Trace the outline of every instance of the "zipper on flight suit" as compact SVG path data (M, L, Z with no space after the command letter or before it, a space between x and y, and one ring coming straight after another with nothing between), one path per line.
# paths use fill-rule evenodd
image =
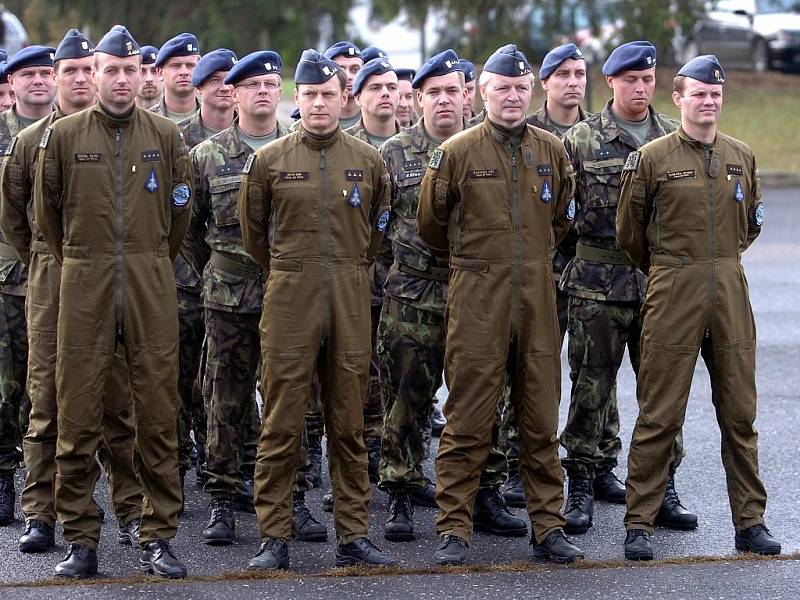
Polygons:
M321 148L319 165L321 177L320 194L320 205L321 247L322 269L321 279L322 283L321 295L323 304L324 318L321 344L323 347L330 333L331 316L330 299L330 254L331 250L330 227L328 210L332 209L332 204L330 200L328 175L325 148Z
M118 337L122 337L123 333L123 273L124 265L123 261L124 243L124 211L123 188L123 154L121 142L121 128L117 127L115 134L115 155L118 167L117 190L116 217L116 273L115 278L116 282L115 297L116 332Z
M511 157L512 184L511 188L512 218L514 229L514 257L511 276L512 295L511 302L511 341L513 342L516 337L519 325L521 272L521 209L519 199L519 177L516 152L512 144L508 144Z
M708 253L709 295L710 303L706 326L707 330L711 329L713 322L713 317L716 299L716 279L715 275L716 267L716 208L713 190L715 179L707 175L713 158L713 148L704 150L707 174L706 180L706 194L708 206L708 217L709 221L708 226Z

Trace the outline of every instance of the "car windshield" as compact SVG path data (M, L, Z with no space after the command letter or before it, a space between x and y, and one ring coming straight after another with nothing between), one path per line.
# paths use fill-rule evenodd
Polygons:
M758 13L761 14L781 13L794 12L800 12L800 0L758 0L757 5Z

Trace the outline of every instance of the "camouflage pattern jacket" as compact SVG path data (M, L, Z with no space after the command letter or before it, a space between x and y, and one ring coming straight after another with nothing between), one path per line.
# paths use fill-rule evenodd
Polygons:
M448 263L446 259L435 256L419 236L416 219L421 183L432 155L440 143L433 140L425 130L423 117L417 123L389 140L382 146L381 153L391 178L391 217L385 236L391 242L392 261L384 287L384 294L417 309L443 316L447 294Z
M187 119L182 119L179 121L177 121L171 117L167 117L168 113L165 100L165 96L163 94L161 100L155 105L148 110L154 113L162 116L166 118L169 118L178 124L186 120ZM201 105L199 99L195 98L195 108L192 116L199 112Z
M253 151L240 137L237 117L231 127L215 135L198 145L190 152L195 178L196 192L189 231L184 244L184 252L189 255L194 266L202 273L204 305L210 309L246 314L260 314L263 295L263 272L261 267L246 251L243 243L237 204L237 199L245 164ZM278 138L286 135L290 130L278 123Z
M0 293L16 296L26 296L28 274L27 267L13 247L7 241L0 231ZM20 130L20 125L14 104L12 107L0 114L0 154L4 163L15 148L16 137ZM6 203L6 198L0 198L0 202Z
M564 137L564 142L576 173L576 213L573 227L579 240L575 258L568 264L561 278L561 288L567 295L602 301L625 302L643 302L646 276L633 266L618 246L616 238L616 213L619 199L621 174L628 155L640 146L619 124L611 109L610 100L602 111L573 126ZM679 122L655 112L650 106L649 115L650 128L645 142L656 139L677 129Z

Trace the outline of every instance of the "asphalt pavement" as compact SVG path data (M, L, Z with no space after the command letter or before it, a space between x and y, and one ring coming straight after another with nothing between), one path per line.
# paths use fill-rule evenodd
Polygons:
M622 561L624 507L597 503L592 530L572 539L586 551L587 559L577 568L562 568L528 560L528 538L502 538L478 534L472 537L468 560L470 568L452 573L433 570L435 509L416 508L417 541L392 544L381 539L388 497L376 489L370 507L370 534L373 540L400 560L397 572L368 574L334 571L333 518L321 510L321 498L329 483L325 477L322 490L311 491L306 499L317 517L329 528L328 543L290 543L291 572L276 578L254 578L242 571L260 543L254 514L237 513L237 543L228 547L209 547L202 543L201 531L207 519L207 497L194 486L193 474L187 477L187 508L173 546L195 579L169 584L139 575L137 550L116 544L116 527L103 479L98 485L98 497L108 513L98 554L102 581L63 586L48 580L67 547L58 530L56 550L40 555L23 555L16 550L23 525L19 520L0 530L0 588L12 597L113 598L216 598L226 594L241 598L269 596L304 599L367 596L374 598L627 598L666 596L673 598L800 598L800 447L800 248L800 188L765 189L766 216L763 234L744 257L758 332L757 379L759 395L760 466L769 496L767 524L783 544L784 558L776 560L743 560L733 548L733 531L720 456L720 437L711 403L708 376L702 361L698 360L684 428L686 456L675 480L683 503L699 515L699 528L691 533L658 529L654 538L657 561L644 567ZM634 377L627 359L621 368L618 388L623 454L617 474L624 479L627 450L636 413ZM565 423L570 383L564 369L562 381L561 426ZM424 465L430 477L434 475L431 459ZM20 490L22 472L16 478Z

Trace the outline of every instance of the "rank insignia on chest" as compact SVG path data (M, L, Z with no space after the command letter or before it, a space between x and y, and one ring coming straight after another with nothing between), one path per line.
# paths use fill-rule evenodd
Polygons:
M348 200L349 203L352 207L357 208L361 206L361 199L360 190L357 183L355 183L349 195Z
M145 150L141 152L142 162L156 162L160 161L161 157L159 149L153 149L151 150Z
M146 181L145 186L146 190L151 193L155 193L159 188L159 183L158 181L155 167L153 167Z
M351 169L347 169L345 172L345 179L348 181L363 181L363 170Z
M546 179L543 183L540 194L540 198L542 202L546 203L550 203L553 199L551 188L549 183Z
M543 177L548 176L553 176L553 167L549 164L541 164L537 166L537 171L538 175Z
M741 202L744 200L745 196L739 179L737 178L734 195L734 197L737 202Z

